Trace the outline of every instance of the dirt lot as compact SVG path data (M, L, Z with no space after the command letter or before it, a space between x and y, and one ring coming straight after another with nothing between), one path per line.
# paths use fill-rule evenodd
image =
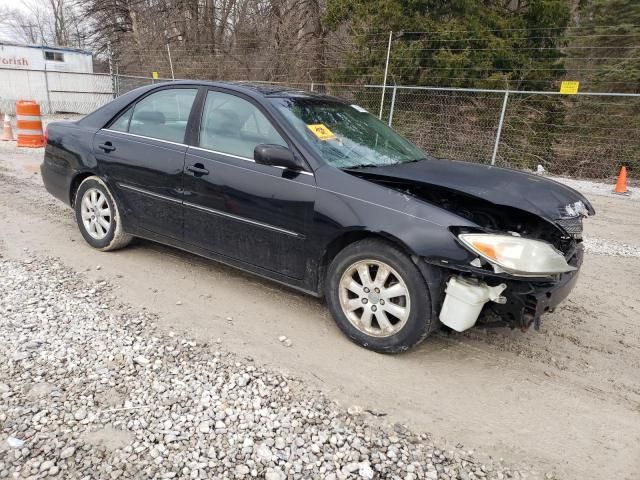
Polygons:
M43 150L19 150L7 143L0 145L0 253L14 259L35 254L57 257L67 266L113 283L121 300L159 314L161 329L184 332L207 344L221 343L231 351L252 356L258 362L288 370L347 406L357 405L384 414L389 422L401 421L418 431L427 431L446 442L460 443L511 463L531 465L541 476L554 474L559 478L640 478L640 203L635 199L590 195L598 214L586 222L586 235L591 245L577 290L556 312L545 317L540 333L476 329L464 334L435 335L415 350L398 356L378 355L353 346L335 327L323 302L180 251L143 241L116 253L101 253L88 248L76 227L71 210L45 193L37 171ZM286 348L277 339L281 334L291 338L294 346Z

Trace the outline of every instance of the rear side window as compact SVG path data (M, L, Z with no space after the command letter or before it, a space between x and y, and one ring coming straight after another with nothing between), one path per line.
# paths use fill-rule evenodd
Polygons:
M116 131L126 132L152 138L180 143L184 143L185 133L191 109L197 93L197 89L166 89L152 94L141 100L122 114L109 128Z
M253 159L255 147L260 144L272 144L287 146L287 144L275 129L271 123L257 107L248 101L236 96L220 92L210 91L207 95L202 118L200 134L200 147L209 149L246 158Z

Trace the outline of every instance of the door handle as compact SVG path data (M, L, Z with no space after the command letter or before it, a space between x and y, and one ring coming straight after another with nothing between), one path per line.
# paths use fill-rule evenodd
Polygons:
M116 148L117 147L113 146L111 142L107 141L107 142L98 145L98 148L102 149L105 153L108 153L115 150Z
M187 166L187 170L192 173L196 176L208 175L209 174L209 170L205 169L203 164L199 163L195 163L197 164Z

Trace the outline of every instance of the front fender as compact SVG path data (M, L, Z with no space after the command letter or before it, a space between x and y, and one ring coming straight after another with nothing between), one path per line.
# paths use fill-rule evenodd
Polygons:
M375 184L326 166L316 172L317 191L316 202L316 224L321 245L329 245L333 240L346 232L353 231L369 232L385 237L402 246L408 254L425 258L430 263L467 263L475 257L459 244L448 227L455 226L478 228L476 224L455 214L396 190Z

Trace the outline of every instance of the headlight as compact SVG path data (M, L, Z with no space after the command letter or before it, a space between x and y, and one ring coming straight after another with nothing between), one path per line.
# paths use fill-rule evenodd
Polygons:
M465 246L483 258L496 265L508 273L520 276L544 276L576 270L576 268L568 264L563 255L547 242L507 235L489 234L460 234L459 238Z

